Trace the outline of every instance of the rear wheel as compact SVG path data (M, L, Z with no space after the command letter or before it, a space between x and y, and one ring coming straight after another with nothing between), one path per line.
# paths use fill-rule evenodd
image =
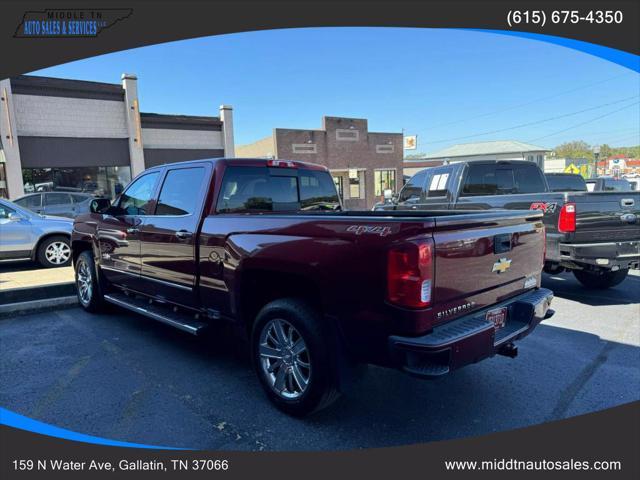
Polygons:
M620 284L626 277L628 273L628 268L615 271L594 272L579 270L574 270L573 273L577 280L587 288L598 289L606 289Z
M38 247L37 254L37 260L45 268L63 267L69 265L71 261L71 251L69 238L64 236L59 236L55 235L44 239Z
M86 310L90 312L96 312L101 310L104 306L103 291L100 284L92 253L91 251L87 250L80 253L75 264L75 271L77 294L80 305Z
M282 299L271 302L261 310L253 326L251 345L254 368L269 399L280 409L286 413L296 416L304 416L327 407L339 397L337 376L330 347L331 343L321 317L317 311L302 301L294 299Z

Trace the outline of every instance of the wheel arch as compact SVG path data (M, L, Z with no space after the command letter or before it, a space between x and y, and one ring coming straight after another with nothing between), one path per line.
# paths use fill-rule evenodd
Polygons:
M66 237L69 241L71 246L71 236L68 232L62 231L50 231L52 232L47 232L39 237L34 246L31 253L31 260L34 261L36 260L37 254L40 247L45 240L54 236L61 236Z

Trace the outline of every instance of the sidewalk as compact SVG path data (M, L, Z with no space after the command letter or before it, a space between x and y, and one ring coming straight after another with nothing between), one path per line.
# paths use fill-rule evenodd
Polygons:
M77 304L75 288L73 267L56 268L46 269L32 262L0 264L0 318L20 314L31 311L44 310Z
M0 265L0 291L5 292L8 290L20 288L32 288L70 283L74 283L74 274L73 267L51 268L34 268L33 264L25 263L25 270L17 270L17 264L13 264L6 271L5 268L9 265Z

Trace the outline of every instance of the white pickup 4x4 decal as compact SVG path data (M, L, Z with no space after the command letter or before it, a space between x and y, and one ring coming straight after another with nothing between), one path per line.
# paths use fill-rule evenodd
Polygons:
M355 233L356 235L367 234L374 234L378 235L382 237L386 236L392 233L392 229L387 226L381 226L359 225L352 225L345 229L349 232Z

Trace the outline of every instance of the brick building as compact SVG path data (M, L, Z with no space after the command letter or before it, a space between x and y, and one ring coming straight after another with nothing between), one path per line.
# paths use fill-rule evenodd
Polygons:
M123 74L121 84L103 83L24 75L0 81L0 195L14 199L26 193L40 191L90 192L111 197L118 193L133 177L148 167L168 162L234 155L232 108L227 106L220 107L218 117L170 115L141 112L136 75Z
M237 157L255 157L296 160L324 165L330 169L339 192L346 207L352 209L370 208L382 197L384 189L390 189L395 193L402 187L403 133L389 133L369 132L368 121L363 119L324 116L321 130L311 130L275 128L271 136L247 145L236 147Z

